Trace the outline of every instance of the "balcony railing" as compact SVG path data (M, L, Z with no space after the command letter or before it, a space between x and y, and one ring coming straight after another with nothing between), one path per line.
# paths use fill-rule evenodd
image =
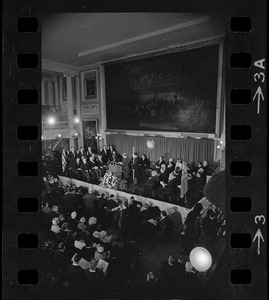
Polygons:
M57 121L56 123L52 125L47 123L48 122L42 122L42 130L48 131L49 129L50 131L57 130L68 130L69 128L69 122L67 121Z
M47 123L48 122L42 122L42 130L46 131L63 130L69 131L69 122L67 121L56 121L56 123L52 125ZM79 128L79 124L74 123L74 130L78 130Z

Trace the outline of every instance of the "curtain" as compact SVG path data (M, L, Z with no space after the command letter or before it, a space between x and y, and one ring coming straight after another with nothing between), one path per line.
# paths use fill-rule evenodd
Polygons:
M132 136L116 134L108 134L107 137L107 145L113 145L119 153L126 153L130 157L134 148L138 155L146 154L148 158L152 161L157 161L162 154L167 162L170 157L176 159L181 158L188 163L196 163L205 160L213 163L214 149L214 140L204 139L178 138L160 137L138 136ZM155 144L154 148L149 149L146 144L148 140L153 140Z

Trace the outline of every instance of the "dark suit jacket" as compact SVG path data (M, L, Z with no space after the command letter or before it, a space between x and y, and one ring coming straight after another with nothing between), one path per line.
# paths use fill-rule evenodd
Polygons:
M145 169L149 169L150 167L150 160L147 158L146 157L143 161L143 159L141 160L141 164L144 170Z
M133 161L132 168L134 171L134 176L137 177L139 172L140 166L140 160L137 156Z
M90 262L94 255L94 253L96 249L94 248L86 248L86 246L84 246L81 250L80 254L82 258L83 258L89 262Z
M88 193L89 194L85 194L83 198L83 201L85 205L85 208L88 209L92 210L95 209L95 201L98 201L98 199L95 195Z
M166 172L170 173L169 174L175 170L175 163L172 163L170 167L168 162L166 165L167 169L166 167Z
M156 166L160 168L162 164L165 164L165 162L163 159L162 161L158 161L156 164Z
M75 161L76 159L76 155L75 151L73 152L69 152L68 157L71 163Z
M85 157L85 152L83 151L84 152L78 151L77 154L77 158L78 156L81 160L82 155L83 156Z
M108 199L107 202L107 207L108 209L112 209L118 206L118 205L114 200L110 199Z
M163 218L161 221L160 220L157 224L157 229L159 233L162 229L163 231L163 229L166 225L168 221L168 217Z
M106 153L103 149L100 153L100 154L102 158L102 160L104 163L105 165L107 163L109 156L107 151Z
M123 174L123 178L128 179L130 178L130 172L131 162L130 158L124 158L122 162L122 168Z
M96 202L98 207L101 209L102 207L102 209L107 206L107 199L102 197L98 198L97 197L97 202Z
M94 160L94 162L89 160L87 164L89 169L90 170L91 170L96 166L97 166L96 162Z
M169 182L168 183L165 187L165 188L170 189L176 189L179 184L180 186L181 182L181 175L177 175L176 177Z

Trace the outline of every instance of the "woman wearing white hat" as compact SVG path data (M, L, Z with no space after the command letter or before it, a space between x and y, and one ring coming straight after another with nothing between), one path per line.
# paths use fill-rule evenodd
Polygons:
M52 222L51 231L57 234L60 233L61 229L59 225L59 219L57 218L53 218Z

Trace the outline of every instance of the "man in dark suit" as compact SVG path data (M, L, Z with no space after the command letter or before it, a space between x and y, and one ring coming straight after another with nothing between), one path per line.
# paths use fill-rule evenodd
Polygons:
M150 161L147 157L146 154L142 154L141 159L142 157L141 161L141 165L144 170L149 169L150 167Z
M66 251L66 248L63 242L62 242L58 245L58 249L54 252L53 256L54 262L54 268L55 268L62 271L67 271L67 267L68 265L71 261L71 256L70 258Z
M156 170L152 170L151 173L151 178L150 176L147 182L144 186L144 195L147 196L151 196L151 191L152 193L154 183L159 182L159 177Z
M84 147L80 147L80 148L77 152L77 156L75 156L81 159L82 156L86 157L85 156L85 152L83 148Z
M73 162L75 162L76 158L76 152L74 151L74 147L71 147L69 152L68 157L71 165Z
M117 209L118 205L119 207L118 203L113 194L111 195L110 195L107 201L106 210L106 217L107 224L108 222L111 226L111 222L112 223L114 218L114 214Z
M133 155L132 171L133 173L133 180L134 184L137 184L138 183L138 179L140 170L140 160L137 153L135 152Z
M103 163L106 164L107 164L109 157L109 155L106 145L104 145L101 152L100 153L100 154L102 158Z
M95 204L98 200L98 199L94 193L88 193L83 196L83 201L85 206L86 214L86 218L88 218L95 215Z
M83 157L82 157L80 166L82 175L82 180L84 181L91 182L91 178L89 172L87 163L85 158Z
M123 153L122 155L123 159L122 164L122 171L123 171L122 175L123 179L126 179L129 183L130 179L130 170L131 162L130 158L128 158L126 153Z

